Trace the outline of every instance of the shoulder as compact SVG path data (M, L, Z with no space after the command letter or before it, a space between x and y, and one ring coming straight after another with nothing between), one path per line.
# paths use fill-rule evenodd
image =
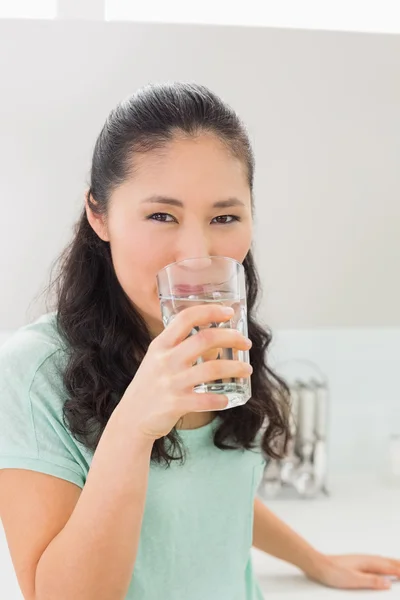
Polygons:
M40 359L63 347L62 339L57 330L56 317L55 312L45 314L32 323L22 326L9 336L0 346L0 360L3 361L14 357L27 358L31 360L36 355Z
M0 388L9 385L28 391L32 383L39 371L54 368L58 362L58 358L64 353L64 346L56 328L56 313L47 313L32 323L19 328L0 346Z
M0 409L6 421L6 415L9 421L18 422L32 420L32 413L37 412L37 421L43 417L45 412L48 416L52 415L60 420L63 405L66 398L63 383L63 373L65 354L65 348L57 331L55 313L47 313L33 323L20 328L11 335L0 347Z
M88 467L88 463L85 449L72 437L63 420L63 407L67 397L63 381L63 371L66 357L65 346L57 331L55 313L49 313L31 324L20 328L5 341L0 348L0 449L0 468L12 467L30 469L64 478L82 487Z

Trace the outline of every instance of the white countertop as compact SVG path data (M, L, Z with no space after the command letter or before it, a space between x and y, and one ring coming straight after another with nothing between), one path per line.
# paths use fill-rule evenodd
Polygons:
M311 500L292 499L282 500L278 499L266 501L267 506L318 549L324 552L332 554L362 553L384 555L400 559L400 485L396 487L386 485L381 481L356 477L344 477L330 482L330 496ZM359 600L363 598L396 598L400 600L400 582L393 582L392 589L383 591L345 591L326 588L309 580L297 569L288 564L273 558L260 551L253 548L252 552L255 572L266 599L279 600L321 600L337 598L339 600Z

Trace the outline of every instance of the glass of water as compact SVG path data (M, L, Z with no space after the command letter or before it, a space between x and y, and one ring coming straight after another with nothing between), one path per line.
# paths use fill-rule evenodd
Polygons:
M213 327L234 328L240 331L244 336L248 336L245 275L243 265L230 258L219 256L192 258L167 265L157 275L157 280L163 323L166 328L178 313L189 307L207 303L219 304L234 308L234 314L229 321L221 323L211 323L205 327ZM251 398L251 384L250 377L243 378L232 378L201 383L194 388L197 393L210 393L223 394L227 396L229 403L226 408L232 408L246 403ZM198 358L195 364L211 360L219 359L238 360L249 363L249 351L237 350L233 348L217 348ZM192 329L190 335L195 335L204 327L197 326Z

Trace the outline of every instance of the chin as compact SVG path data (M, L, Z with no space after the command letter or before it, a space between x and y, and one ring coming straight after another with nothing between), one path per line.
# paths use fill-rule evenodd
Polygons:
M157 298L158 310L156 311L141 311L142 316L146 323L148 328L152 335L152 336L156 336L160 334L164 329L164 325L162 319L161 313Z

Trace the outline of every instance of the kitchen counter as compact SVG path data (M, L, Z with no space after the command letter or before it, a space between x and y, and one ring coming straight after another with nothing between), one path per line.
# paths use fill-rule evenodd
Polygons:
M400 559L400 485L395 488L377 480L357 477L343 477L330 482L329 487L330 495L311 500L295 499L281 499L265 500L261 497L268 507L318 549L325 553L336 554L363 553L384 555ZM326 588L309 580L296 568L253 548L252 553L255 572L266 599L281 600L321 600L337 598L339 600L360 600L364 598L396 598L400 600L400 581L393 582L391 590L377 591L365 590L361 591L337 590Z

